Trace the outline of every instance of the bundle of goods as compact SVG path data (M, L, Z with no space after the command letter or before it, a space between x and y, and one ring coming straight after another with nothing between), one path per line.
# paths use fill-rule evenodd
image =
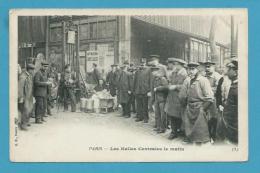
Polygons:
M110 111L110 110L113 111L113 108L115 104L114 101L114 96L113 98L107 90L103 90L103 91L93 93L91 97L92 98L81 98L80 101L80 110L83 112L90 112L101 113L99 112L106 113Z
M92 98L94 97L94 105L94 106L97 110L97 112L107 113L109 110L113 110L114 103L114 99L106 89L102 91L96 93ZM95 100L99 100L97 101L95 101ZM96 108L95 106L96 104Z
M85 98L81 98L80 101L80 111L83 112L87 112L85 113L90 112L92 112L90 113L94 112L94 100L92 99Z

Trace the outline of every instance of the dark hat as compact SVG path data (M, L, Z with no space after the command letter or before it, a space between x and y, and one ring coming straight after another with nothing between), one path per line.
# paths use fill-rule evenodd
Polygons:
M128 71L132 72L136 70L136 68L132 66L133 67L130 67L129 66Z
M206 62L201 62L202 64L206 66L209 65L215 65L215 63L208 59L209 60L204 61Z
M44 66L48 66L50 64L46 61L43 61L40 63Z
M150 55L150 58L157 58L157 59L161 57L159 56L161 55L154 54Z
M129 65L129 63L126 59L126 62L125 60L123 64L125 65Z
M238 61L236 60L232 60L231 62L226 65L226 67L232 68L236 70L238 69Z
M181 64L186 64L188 63L184 60L177 58L172 57L168 58L168 63L173 62L177 62Z
M124 63L120 65L120 69L121 68L125 67L130 64L128 62L124 62Z
M117 67L119 65L117 64L112 64L111 67Z
M28 64L27 64L26 68L29 69L35 69L35 65L30 63Z
M190 62L186 65L189 67L198 67L200 64L196 62Z
M158 55L150 55L150 59L149 57L148 61L152 61L157 60L161 57Z
M155 71L160 69L161 68L155 65L153 65L152 64L151 69Z

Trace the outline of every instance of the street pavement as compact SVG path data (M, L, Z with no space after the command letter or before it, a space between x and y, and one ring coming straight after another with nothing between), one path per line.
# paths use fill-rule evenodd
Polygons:
M31 119L31 125L28 129L28 131L18 131L18 146L14 148L15 156L15 161L58 161L84 161L91 151L102 150L113 150L113 148L142 146L144 147L167 146L172 146L176 147L183 146L181 140L182 139L169 140L167 138L170 132L169 128L164 134L158 134L153 130L154 120L154 114L150 115L149 123L146 124L142 122L135 122L134 113L131 118L125 118L120 115L120 112L113 112L105 114L100 113L66 112L58 111L53 110L53 116L48 116L45 123L41 124L35 124L33 119Z

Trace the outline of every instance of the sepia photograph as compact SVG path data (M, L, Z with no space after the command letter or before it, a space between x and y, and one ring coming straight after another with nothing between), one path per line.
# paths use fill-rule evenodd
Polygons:
M14 162L180 162L247 161L248 155L248 18L246 9L176 9L165 9L13 9L9 11L9 44L10 128L10 160Z

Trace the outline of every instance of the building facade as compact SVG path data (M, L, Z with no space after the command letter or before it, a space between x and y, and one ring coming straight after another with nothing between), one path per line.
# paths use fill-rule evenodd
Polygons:
M187 61L204 61L210 57L212 50L210 44L212 40L209 39L212 32L211 17L195 16L52 16L50 17L19 17L19 63L23 64L25 58L29 56L36 57L43 54L50 62L56 64L60 70L64 64L69 63L75 67L79 67L82 74L90 71L93 63L96 63L104 72L108 71L113 63L121 63L127 60L132 63L138 64L141 58L146 58L151 54L159 54L161 63L166 63L167 57L174 57L183 59ZM216 47L217 59L214 60L218 67L222 67L225 59L230 57L230 47L231 37L229 17L219 17L213 34ZM78 26L75 29L70 29L70 25ZM76 37L74 31L76 31Z

